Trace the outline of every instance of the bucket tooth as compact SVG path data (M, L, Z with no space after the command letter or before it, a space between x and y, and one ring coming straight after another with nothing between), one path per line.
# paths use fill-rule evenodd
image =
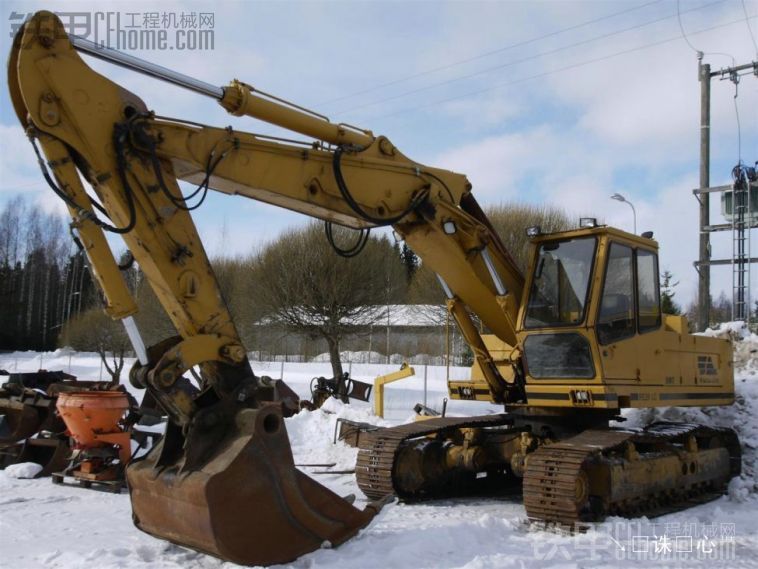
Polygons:
M350 538L371 521L380 507L372 504L362 511L295 468L280 405L268 405L258 409L244 409L238 412L228 434L219 444L215 453L201 466L188 471L180 456L173 465L158 466L164 440L143 459L133 462L126 470L136 526L147 533L237 563L249 565L268 565L288 562L325 545L336 546Z

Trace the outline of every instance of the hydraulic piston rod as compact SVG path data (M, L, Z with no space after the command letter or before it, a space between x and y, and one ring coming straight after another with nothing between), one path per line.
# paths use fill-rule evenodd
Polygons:
M76 50L86 54L144 74L219 100L224 97L224 89L164 67L118 51L78 36L69 35L71 42Z
M73 35L69 37L73 46L76 50L125 68L153 77L215 99L229 112L238 116L245 115L333 144L347 144L365 147L372 143L374 137L369 131L365 131L343 124L334 124L326 117L282 99L269 95L235 79L228 87L219 87L164 67L115 50L81 37Z

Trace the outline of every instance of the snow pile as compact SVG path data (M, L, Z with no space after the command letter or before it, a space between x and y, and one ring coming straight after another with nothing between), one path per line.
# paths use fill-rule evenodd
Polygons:
M326 470L351 471L355 467L358 449L350 447L343 442L333 443L338 419L342 418L354 421L389 426L391 423L374 416L369 407L362 407L354 405L347 405L335 399L328 399L320 409L312 411L303 411L292 417L284 419L296 464L304 472L314 477L321 483L340 495L352 494L362 496L353 475L329 475L312 473Z
M742 321L735 321L717 324L714 328L709 328L703 332L695 334L710 337L715 337L725 339L730 339L735 342L741 340L758 339L758 337L750 331L746 323Z
M18 479L31 479L36 477L43 469L42 465L32 462L25 462L23 463L14 464L5 468L4 472L10 477Z
M755 377L758 372L758 335L752 333L744 322L739 321L737 322L727 322L708 329L699 335L732 340L734 347L734 355L735 377L744 376Z

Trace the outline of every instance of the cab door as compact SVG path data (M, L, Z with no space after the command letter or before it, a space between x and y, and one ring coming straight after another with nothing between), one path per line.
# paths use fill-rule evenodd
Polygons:
M640 372L634 338L636 334L635 266L635 252L632 247L618 242L611 242L608 251L602 292L596 322L596 330L601 358L604 380L639 380Z
M596 324L596 330L604 376L606 380L631 381L663 385L667 379L679 377L680 358L667 357L673 347L671 343L677 335L663 329L660 305L660 290L657 253L654 251L611 241L606 263L606 269Z

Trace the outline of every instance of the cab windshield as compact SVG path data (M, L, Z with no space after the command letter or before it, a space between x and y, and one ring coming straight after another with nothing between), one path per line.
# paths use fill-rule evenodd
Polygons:
M530 328L576 325L584 321L585 309L588 298L588 290L597 241L595 237L584 237L575 239L543 243L539 249L529 296L525 321L525 327Z

